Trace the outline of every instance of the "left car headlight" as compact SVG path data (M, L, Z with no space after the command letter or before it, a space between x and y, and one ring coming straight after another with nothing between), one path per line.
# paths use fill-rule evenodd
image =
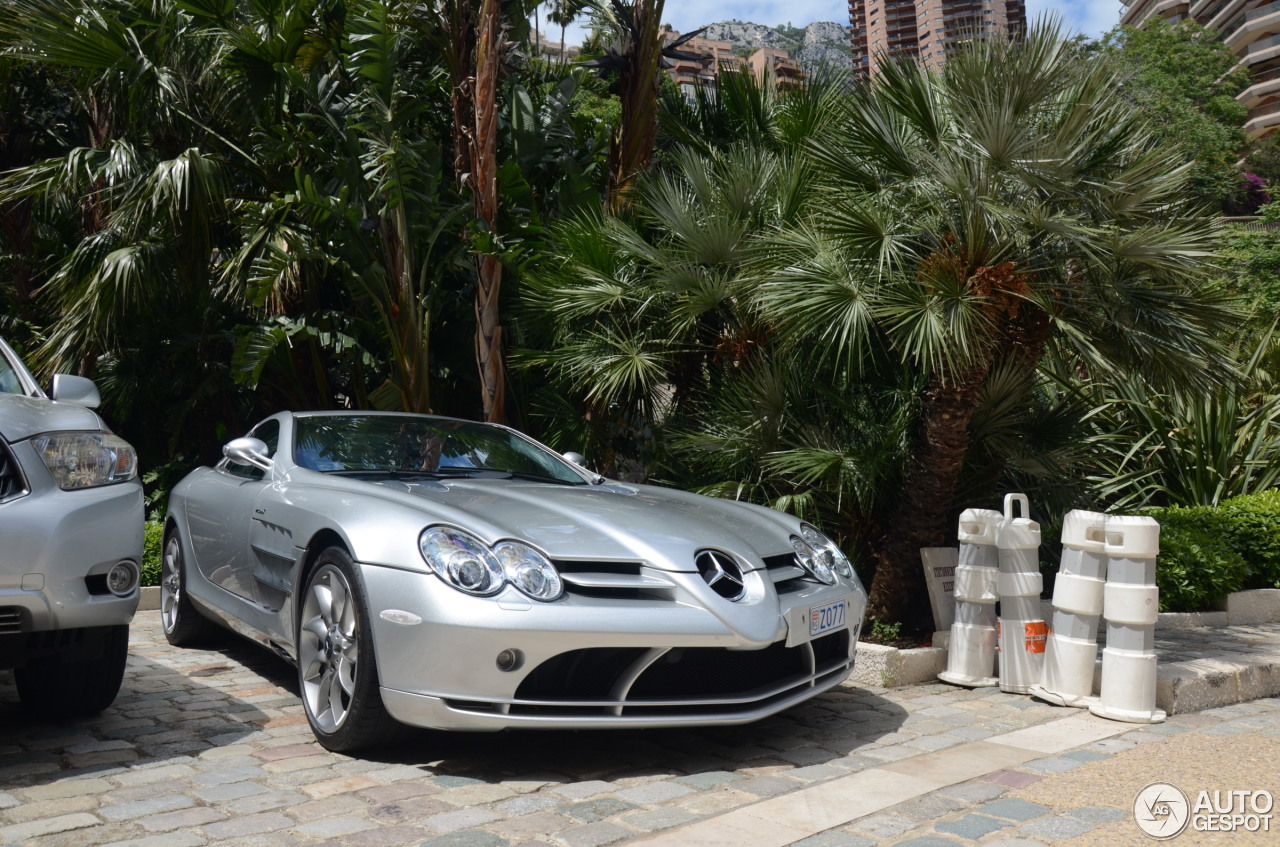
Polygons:
M515 541L502 541L490 549L479 539L464 531L448 527L430 527L421 534L419 541L420 552L431 569L452 587L475 596L486 596L498 593L507 582L528 596L541 601L555 600L563 594L563 583L556 569L541 553L529 546Z
M137 474L137 453L130 444L117 436L105 433L62 433L37 436L32 439L33 446L58 486L65 491L125 482L134 479Z

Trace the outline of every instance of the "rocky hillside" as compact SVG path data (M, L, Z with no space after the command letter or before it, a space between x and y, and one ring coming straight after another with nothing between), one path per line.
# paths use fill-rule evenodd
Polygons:
M734 20L709 24L703 34L704 38L727 41L747 52L763 47L782 48L808 68L824 65L852 69L852 56L850 47L851 29L835 22L814 22L802 28L786 26L774 28L753 23Z

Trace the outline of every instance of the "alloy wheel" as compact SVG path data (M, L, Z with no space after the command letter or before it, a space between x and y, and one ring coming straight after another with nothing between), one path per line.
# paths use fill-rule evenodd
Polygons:
M355 682L359 656L358 618L356 602L346 576L334 566L326 565L318 570L310 582L302 609L298 656L303 698L309 713L318 727L325 732L334 732L343 725L350 712L355 691Z

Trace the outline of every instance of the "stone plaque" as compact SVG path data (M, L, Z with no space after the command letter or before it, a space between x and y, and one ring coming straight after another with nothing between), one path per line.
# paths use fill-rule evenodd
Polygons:
M951 547L920 548L932 613L935 624L935 631L949 631L954 621L955 609L954 591L955 577L955 570L958 563L958 549Z

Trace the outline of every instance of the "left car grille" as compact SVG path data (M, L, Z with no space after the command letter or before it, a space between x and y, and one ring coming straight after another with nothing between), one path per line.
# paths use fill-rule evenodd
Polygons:
M675 586L660 572L647 568L639 562L552 560L553 564L563 579L566 593L585 597L633 600L646 599L673 599Z
M27 492L25 480L17 463L7 445L4 441L0 440L0 503L21 496Z
M17 607L0 607L0 635L19 633L23 631L23 610Z
M577 716L662 717L746 713L791 696L799 690L823 686L845 677L851 667L850 634L846 629L791 648L781 641L759 650L746 651L704 647L649 650L642 648L589 648L570 651L551 658L533 670L521 684L506 711L512 715L573 717ZM455 701L454 708L475 709L481 704Z

